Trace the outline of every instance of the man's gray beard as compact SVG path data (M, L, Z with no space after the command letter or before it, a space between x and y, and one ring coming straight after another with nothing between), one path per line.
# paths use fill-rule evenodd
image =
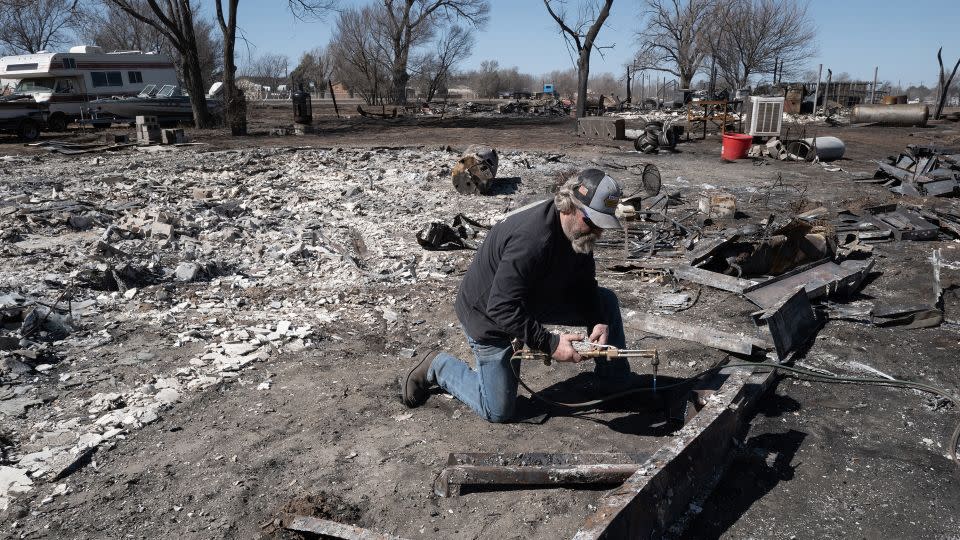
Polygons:
M574 252L582 254L587 254L592 253L596 242L600 237L600 235L595 233L590 232L578 236L570 241Z

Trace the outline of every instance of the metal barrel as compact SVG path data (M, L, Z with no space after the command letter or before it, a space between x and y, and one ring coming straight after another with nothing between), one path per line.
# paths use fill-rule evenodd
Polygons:
M823 136L825 137L808 138L803 140L816 150L816 156L822 161L827 161L841 159L845 152L845 143L839 138L831 136Z
M929 109L927 105L923 104L872 105L861 105L853 106L851 122L856 123L876 123L893 126L925 126L929 117Z

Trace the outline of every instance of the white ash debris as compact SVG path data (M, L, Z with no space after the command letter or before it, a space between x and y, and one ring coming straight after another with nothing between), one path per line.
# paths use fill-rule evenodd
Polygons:
M321 348L325 325L403 325L404 311L388 290L424 281L451 280L462 254L423 251L414 233L431 220L448 221L461 211L487 225L531 195L540 195L558 172L571 168L553 155L501 151L499 177L522 179L507 193L491 196L463 196L454 191L449 174L460 153L451 149L251 149L204 152L191 148L162 154L112 153L89 157L46 155L0 160L0 361L0 510L39 482L58 480L89 462L94 454L171 411L196 392L229 382L280 354ZM144 334L151 336L148 350L126 349ZM274 382L268 378L257 387L267 391Z

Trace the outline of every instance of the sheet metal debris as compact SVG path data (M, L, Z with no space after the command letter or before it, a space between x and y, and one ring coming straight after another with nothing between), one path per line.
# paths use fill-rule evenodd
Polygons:
M880 179L889 179L883 185L893 191L904 195L949 196L960 194L960 151L946 148L920 145L908 145L904 152L895 157L891 156L885 161L878 162L879 168L873 177Z
M799 287L803 287L811 300L827 296L845 297L858 290L864 279L874 265L873 258L865 261L848 260L840 264L828 260L805 265L761 283L745 292L745 297L760 307L766 309L776 306L781 300Z

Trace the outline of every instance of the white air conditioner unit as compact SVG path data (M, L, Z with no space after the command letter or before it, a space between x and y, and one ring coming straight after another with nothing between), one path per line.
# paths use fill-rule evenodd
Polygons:
M750 103L745 123L747 127L747 134L754 136L780 136L783 115L784 97L762 97L750 96Z

